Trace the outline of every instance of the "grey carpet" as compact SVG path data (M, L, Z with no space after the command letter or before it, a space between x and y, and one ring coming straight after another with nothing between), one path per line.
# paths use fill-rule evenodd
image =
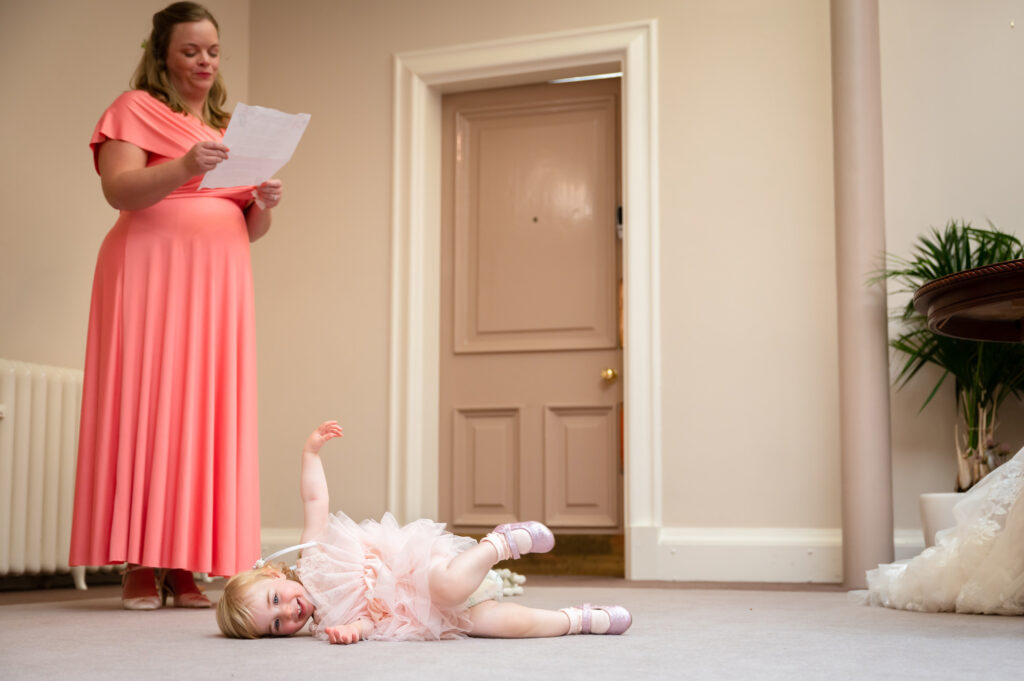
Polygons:
M583 636L538 640L465 640L434 643L360 643L350 646L332 646L304 636L277 640L235 641L220 637L211 612L168 609L156 612L123 612L115 596L32 603L0 601L0 678L11 681L23 679L250 679L560 679L619 679L630 681L645 679L875 679L984 680L1024 679L1024 618L910 613L855 605L844 592L810 592L628 587L625 582L595 586L530 585L516 603L553 608L586 602L623 604L633 610L634 626L624 637Z

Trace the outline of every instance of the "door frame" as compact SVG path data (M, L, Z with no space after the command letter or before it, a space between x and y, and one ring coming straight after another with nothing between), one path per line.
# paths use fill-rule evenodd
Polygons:
M657 87L657 20L650 20L400 54L394 59L391 281L391 319L389 363L387 506L403 523L419 517L437 518L438 480L440 277L441 98L443 93L529 83L560 76L593 73L595 68L613 66L622 70L622 139L624 327L625 478L626 578L639 580L656 573L656 550L662 522L661 393Z

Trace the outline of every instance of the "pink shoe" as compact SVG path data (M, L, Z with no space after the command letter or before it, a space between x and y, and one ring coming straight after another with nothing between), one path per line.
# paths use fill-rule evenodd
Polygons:
M620 606L591 606L588 602L582 605L582 625L581 634L591 634L592 612L595 608L606 612L610 620L610 625L608 629L604 634L611 635L618 635L623 633L630 628L632 621L631 615L628 610Z
M161 597L156 570L150 567L138 565L128 565L122 574L122 605L124 609L135 610L154 610L160 608L163 602Z
M173 569L165 571L163 582L163 600L169 594L172 599L173 606L177 608L212 608L212 602L202 592L195 583L192 572L181 569Z
M528 553L545 553L551 551L555 543L554 535L549 528L537 521L527 521L523 522L499 524L494 530L494 534L502 534L507 541L510 552L512 558L517 559L521 557L518 545L512 535L513 530L520 529L526 530L530 534L532 545Z

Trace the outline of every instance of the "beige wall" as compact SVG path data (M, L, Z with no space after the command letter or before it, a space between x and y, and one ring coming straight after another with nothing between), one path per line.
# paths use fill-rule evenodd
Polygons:
M942 228L950 218L965 219L984 227L990 219L997 227L1024 237L1024 195L1019 186L1024 173L1024 142L1019 121L1024 99L1019 83L1024 82L1024 17L1021 3L1013 0L989 0L967 3L956 0L887 0L880 4L887 239L888 250L906 255L917 236L933 226ZM934 372L891 396L896 527L918 527L917 495L925 491L952 491L954 484L953 425L954 403L952 386L946 386L938 398L919 415L918 411L939 374ZM1024 408L1017 402L1003 406L998 436L1015 451L1024 444Z
M741 550L744 536L793 549L793 532L821 532L814 548L836 544L839 524L838 439L828 3L821 0L634 0L518 0L395 0L329 1L224 0L208 3L221 23L230 100L313 114L307 136L282 175L287 190L271 233L254 247L260 387L263 526L290 531L299 526L297 449L312 426L330 416L343 420L347 438L327 455L333 504L360 518L385 511L389 317L392 56L397 53L643 19L658 18L663 384L664 528L696 528ZM103 107L127 86L153 8L133 0L98 0L88 3L50 1L0 4L0 71L4 169L0 198L7 214L0 235L0 357L81 367L93 262L98 244L116 216L102 198L86 144ZM1021 212L1021 140L1013 118L1021 108L1021 28L1009 29L1011 2L881 1L888 248L904 250L917 233L956 215L1016 230ZM896 529L917 529L916 493L947 486L951 395L917 415L923 386L893 395ZM759 579L764 553L711 552L693 554L711 571L732 566L736 555L755 556L739 578ZM835 550L811 564L788 574L798 581L834 574ZM684 533L675 535L683 557L696 543Z
M301 152L283 174L290 192L269 247L256 249L260 335L262 432L266 458L293 450L304 428L326 413L338 413L348 426L345 450L352 469L331 472L334 497L354 514L383 511L389 284L392 54L650 18L659 20L661 201L663 297L665 526L833 528L839 525L834 261L828 22L827 6L815 0L786 2L542 2L267 2L253 1L252 97L255 102L313 114ZM291 493L293 462L264 459L266 470L279 470L281 495ZM283 389L294 370L303 382L303 393ZM297 510L286 497L279 517L297 519ZM289 330L300 325L316 327L298 339ZM335 316L310 323L324 309Z
M0 357L82 368L93 267L100 242L118 215L103 199L88 143L101 112L125 89L141 54L141 42L149 35L152 13L162 7L133 0L0 2L0 119L3 125L0 154L4 160L0 196L4 214L0 242ZM212 0L208 5L220 24L223 44L222 69L228 85L229 107L248 98L249 62L249 4L247 0Z

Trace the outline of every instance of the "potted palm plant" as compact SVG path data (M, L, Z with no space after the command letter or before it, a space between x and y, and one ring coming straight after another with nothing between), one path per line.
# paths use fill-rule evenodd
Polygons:
M928 364L935 364L943 371L920 409L925 408L950 376L954 382L959 421L955 429L956 473L956 491L964 492L1009 457L1009 450L999 445L995 437L999 407L1012 395L1019 397L1024 386L1024 344L1000 343L957 339L941 335L929 329L926 316L915 309L912 298L897 316L902 322L899 333L890 340L890 346L902 356L903 362L895 380L898 387L903 387ZM879 274L878 279L892 280L899 284L891 293L911 294L928 281L969 269L1024 257L1024 247L1016 236L1000 231L990 224L988 229L974 228L967 222L950 221L943 230L933 229L918 239L909 258L889 255L885 269Z

